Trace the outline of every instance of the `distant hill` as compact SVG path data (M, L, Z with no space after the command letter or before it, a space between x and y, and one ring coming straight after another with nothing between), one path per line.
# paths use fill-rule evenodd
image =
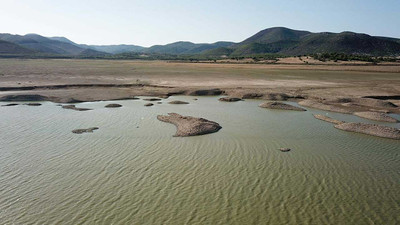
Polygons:
M0 54L31 54L35 53L35 51L28 49L13 43L1 40L0 41Z
M218 42L210 44L197 44L190 42L186 42L180 41L182 42L177 42L165 45L156 45L149 48L143 50L143 52L148 53L174 54L176 55L185 54L198 54L208 50L224 47L232 46L235 43L231 42Z
M103 52L105 52L113 54L117 54L127 52L140 52L144 50L145 48L140 46L134 45L128 45L123 44L119 45L86 45L91 49Z
M295 46L281 50L282 53L291 55L302 54L325 53L331 53L335 52L348 54L369 55L395 55L400 53L400 43L389 39L383 39L378 37L374 37L369 35L350 32L344 32L340 33L316 33L308 35L302 38L300 42Z
M349 54L372 55L400 55L400 39L381 37L376 37L365 34L351 32L333 33L324 32L320 33L313 33L306 31L302 31L294 30L282 27L276 27L263 30L241 42L232 46L232 51L231 55L239 56L270 53L276 53L284 55L298 55L324 53L342 53Z
M107 54L114 54L113 58L132 56L138 57L142 55L155 58L172 58L176 56L183 58L194 57L206 58L211 57L246 57L263 54L271 54L292 56L301 55L329 53L340 53L350 55L381 56L400 56L400 39L388 37L371 36L367 34L349 32L333 33L325 32L315 33L307 31L295 30L283 27L276 27L263 30L246 39L239 43L227 42L223 41L212 43L194 43L186 41L176 42L164 45L155 45L148 48L135 45L92 45L78 44L65 37L45 37L35 34L20 35L4 34L0 34L0 54L20 54L24 55L43 54L84 57L98 57L107 56Z
M35 34L28 34L23 36L19 35L4 34L0 34L0 40L2 40L14 43L26 48L34 50L38 52L51 54L68 55L77 55L86 49L84 49L79 47L72 44L56 40L54 40Z
M113 54L117 54L127 52L141 52L141 51L146 48L140 46L134 45L127 45L123 44L117 45L94 45L78 44L64 37L48 37L51 39L61 41L67 43L69 43L82 48L86 49L90 49L102 52Z

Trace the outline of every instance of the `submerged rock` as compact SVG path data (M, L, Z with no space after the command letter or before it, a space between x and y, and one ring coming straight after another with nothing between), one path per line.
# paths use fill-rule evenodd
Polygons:
M219 99L219 101L230 102L235 102L243 100L241 98L229 97L223 97Z
M341 124L345 122L343 121L338 121L340 120L333 119L327 116L316 114L313 116L317 119L325 121L330 123L337 124Z
M305 109L298 107L283 103L279 102L266 102L259 105L259 107L263 108L276 109L287 110L302 111L306 111Z
M189 102L182 101L177 100L169 102L169 104L189 104Z
M335 128L343 130L348 131L366 134L379 137L394 139L400 140L400 129L379 125L374 124L356 123L343 123L335 125Z
M390 122L394 123L398 122L398 120L390 116L385 113L377 112L355 112L354 115L364 118L377 121L386 122Z
M167 115L158 115L157 118L158 120L169 123L174 124L177 128L176 134L173 136L181 136L179 137L191 136L202 135L212 133L219 131L222 127L217 123L203 118L199 118L188 116L184 116L174 113L170 113Z
M23 105L32 106L40 106L43 104L39 103L27 103Z
M149 101L160 101L163 99L157 98L146 98L142 100Z
M82 129L76 129L71 132L77 134L88 133L93 133L93 131L99 129L98 127L90 127L92 128Z
M20 105L15 103L9 103L11 104L2 105L2 107L15 106Z
M74 105L63 105L62 108L67 109L69 109L79 111L86 111L91 110L93 109L85 108L79 108Z
M143 106L150 107L148 106L153 106L155 104L151 103L147 103Z
M116 103L112 104L109 104L104 107L109 108L118 108L123 106L119 104L114 104Z

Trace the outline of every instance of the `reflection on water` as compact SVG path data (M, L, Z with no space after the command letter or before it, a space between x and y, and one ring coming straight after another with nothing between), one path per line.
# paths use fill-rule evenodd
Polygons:
M311 109L306 112L298 112L262 109L257 106L261 101L249 100L233 103L219 102L216 97L200 97L198 102L187 96L176 96L150 107L144 107L143 100L116 101L124 107L113 109L103 107L110 102L81 103L77 105L95 110L82 112L63 109L56 104L48 102L39 107L20 106L0 107L0 224L340 224L398 224L400 220L400 172L399 141L374 137L337 130L330 124L313 118L312 113L327 113ZM218 133L202 136L181 138L172 136L175 132L175 126L157 120L156 115L169 112L201 117L218 122L223 127ZM349 121L370 121L349 115L328 113L333 118ZM74 128L100 127L94 133L78 135L71 133ZM190 105L171 105L165 103L175 99L189 101ZM290 147L292 151L286 154L279 151L279 147Z

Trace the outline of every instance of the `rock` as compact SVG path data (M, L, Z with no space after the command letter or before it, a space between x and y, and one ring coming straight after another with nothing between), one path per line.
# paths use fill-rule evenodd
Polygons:
M151 103L147 103L143 106L150 107L148 106L153 106L155 104Z
M2 105L2 107L12 106L16 106L20 104L13 103L9 103L11 104Z
M27 103L23 105L32 106L40 106L43 104L39 103Z
M82 129L76 129L71 132L77 134L88 133L93 133L93 131L99 129L98 127L90 127L92 128Z
M316 117L314 118L321 120L331 123L336 124L341 124L345 122L343 121L336 120L326 116L317 114L313 116Z
M305 101L300 101L299 104L300 105L308 107L315 108L328 111L337 112L342 113L349 114L353 113L353 111L349 109L343 108L333 105L326 104L319 102L311 100L303 100Z
M176 134L173 136L181 136L179 137L191 136L202 135L212 133L219 131L222 127L217 123L203 118L199 118L188 116L182 116L178 114L174 113L169 113L168 116L162 115L158 115L157 118L158 120L169 123L174 124L177 128Z
M142 100L149 101L160 101L163 99L157 98L146 98Z
M196 90L189 93L189 95L196 96L211 96L220 95L224 93L225 92L219 89L203 89L201 90Z
M193 100L197 101L199 99L195 98Z
M292 149L288 148L280 148L278 149L282 152L288 152Z
M188 102L176 100L174 101L169 102L169 104L190 104Z
M305 109L298 107L283 103L279 102L266 102L259 105L259 107L263 108L276 109L287 110L302 111L306 111Z
M347 131L361 133L374 136L386 138L395 139L400 140L400 129L379 125L374 124L356 123L343 123L341 124L335 125L335 128Z
M388 122L397 123L398 121L398 120L384 113L378 112L355 112L354 115L364 118L372 120L384 122Z
M123 106L119 104L114 104L116 103L112 104L108 104L104 107L109 108L118 108Z
M219 101L230 102L235 102L243 100L241 98L229 97L223 97L219 99Z
M93 109L85 108L78 108L74 105L63 105L62 108L66 109L70 109L78 111L86 111L91 110Z

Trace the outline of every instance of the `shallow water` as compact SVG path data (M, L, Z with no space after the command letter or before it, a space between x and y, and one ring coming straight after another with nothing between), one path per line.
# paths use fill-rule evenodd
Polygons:
M46 102L40 107L23 106L0 107L0 224L400 224L400 141L380 138L337 130L329 123L315 119L312 113L323 113L339 120L373 122L353 116L310 109L306 112L271 110L256 107L262 102L254 100L233 103L219 102L217 97L199 97L197 102L187 96L177 96L162 100L163 104L145 108L142 100L117 101L123 108L103 108L108 102L81 103L76 106L93 108L95 110L82 112L64 109L54 103ZM172 136L175 132L175 126L157 120L156 115L169 112L202 117L218 122L223 128L217 133L202 136L181 138ZM93 127L97 126L101 129L88 134L72 134L72 129ZM165 103L176 99L190 101L190 105L171 105ZM278 151L279 147L290 147L293 151L286 153ZM399 128L399 124L379 123Z

